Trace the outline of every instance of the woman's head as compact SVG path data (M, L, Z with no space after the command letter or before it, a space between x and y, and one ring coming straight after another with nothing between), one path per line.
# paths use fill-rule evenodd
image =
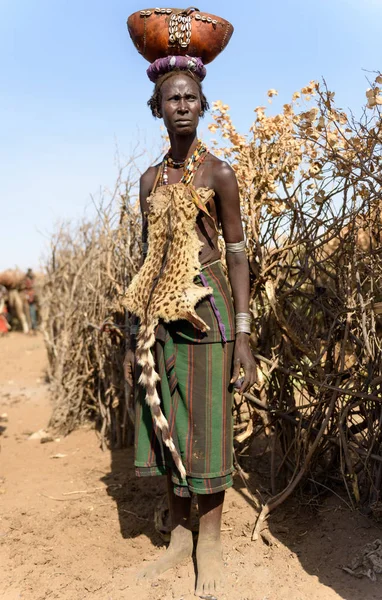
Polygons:
M181 112L183 104L183 110L186 106L193 112L196 105L198 106L198 118L204 115L209 108L208 102L203 92L201 81L195 74L190 71L175 70L165 74L156 81L154 91L148 103L152 113L155 118L163 118L166 126L166 118L168 110L178 108Z

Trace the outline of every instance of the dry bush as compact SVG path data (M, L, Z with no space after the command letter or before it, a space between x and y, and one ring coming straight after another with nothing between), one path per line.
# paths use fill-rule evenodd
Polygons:
M241 452L245 453L255 437L266 435L271 458L271 490L254 531L255 538L270 511L287 498L301 481L308 480L325 487L341 477L346 486L351 504L366 503L376 515L381 509L382 460L381 331L377 313L382 299L381 163L382 133L380 84L382 79L379 74L367 93L368 104L359 121L335 106L333 93L314 81L294 95L291 103L285 104L281 114L268 117L264 106L256 108L256 119L248 136L238 134L230 118L227 106L219 102L214 104L214 122L209 128L230 144L220 149L221 141L215 143L218 150L234 167L239 181L252 276L251 306L254 318L252 341L258 364L258 387L243 399L236 398L236 441ZM268 97L277 95L276 90L269 90Z
M367 92L367 105L359 121L335 106L334 95L323 85L312 82L295 95L279 115L268 116L265 107L257 107L255 121L248 136L237 133L225 104L215 102L211 130L219 135L214 150L231 163L238 177L252 278L251 309L254 316L252 342L258 366L258 385L243 398L235 397L236 441L239 455L244 454L254 438L265 437L271 458L270 497L265 501L254 534L255 538L270 511L284 501L302 481L312 480L315 486L330 487L335 482L344 481L352 506L363 502L377 515L381 508L380 496L382 479L381 333L377 307L382 298L381 241L381 189L382 99L378 86L382 79L379 74ZM130 208L129 193L120 194L120 209L117 223L112 217L112 208L100 211L94 223L86 224L70 232L63 227L52 242L52 255L47 266L44 323L55 406L51 424L69 431L93 414L100 422L103 440L110 431L112 444L125 444L128 411L122 372L126 318L119 308L119 299L139 264L140 219L135 208ZM270 100L278 92L268 91Z
M66 434L90 418L98 423L102 445L109 439L114 447L120 447L126 444L128 437L129 413L129 392L124 383L122 363L128 328L128 318L120 306L120 298L138 267L140 256L140 217L138 207L131 203L131 193L135 185L134 179L122 185L120 177L112 198L106 206L101 203L97 208L97 217L73 227L64 223L51 240L51 254L45 265L45 285L41 295L42 309L42 326L49 358L48 374L53 401L53 411L50 426Z

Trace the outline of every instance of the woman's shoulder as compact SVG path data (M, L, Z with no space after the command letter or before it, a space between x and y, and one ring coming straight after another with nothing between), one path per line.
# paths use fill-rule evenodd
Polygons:
M236 180L236 176L234 171L228 162L220 159L216 156L209 152L205 160L205 166L208 170L212 178L214 186L220 187L220 186L230 182Z
M158 171L160 167L161 163L158 163L158 164L150 166L141 176L140 178L140 182L146 184L151 181L154 180L157 175Z
M233 170L231 166L226 160L222 160L210 152L206 155L205 163L207 167L215 172L213 173L226 175L228 174L235 175L235 171Z
M159 164L151 166L140 176L140 188L141 194L148 196L153 188L156 179L158 175L158 173L161 163L157 163Z

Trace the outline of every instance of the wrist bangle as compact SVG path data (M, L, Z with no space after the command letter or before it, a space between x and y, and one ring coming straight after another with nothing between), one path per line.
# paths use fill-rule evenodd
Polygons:
M235 316L235 328L236 334L239 333L245 333L250 334L251 332L251 314L249 313L237 313Z
M238 253L245 252L246 244L245 239L241 241L236 243L226 243L226 253Z

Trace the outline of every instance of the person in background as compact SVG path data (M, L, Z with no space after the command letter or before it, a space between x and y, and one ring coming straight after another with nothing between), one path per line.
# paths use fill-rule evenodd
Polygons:
M37 306L36 295L34 287L34 281L35 277L33 272L31 268L28 268L26 275L25 282L25 294L29 307L29 311L31 327L33 331L37 330L38 323L37 314Z
M4 285L0 285L0 336L6 334L11 329L6 316L8 311L5 303L7 296L7 290Z

